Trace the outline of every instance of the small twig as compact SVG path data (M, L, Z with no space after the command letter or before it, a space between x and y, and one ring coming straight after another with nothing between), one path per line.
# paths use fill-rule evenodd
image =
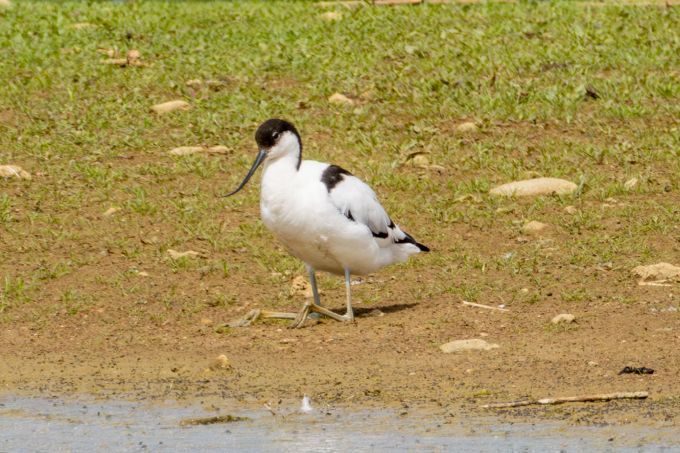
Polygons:
M509 311L508 309L504 308L496 307L480 304L470 302L466 301L462 301L462 304L465 305L474 307L487 309L501 311L505 312Z
M668 280L662 280L650 281L640 280L638 283L639 286L654 286L669 287L674 285L668 283L667 284Z
M559 404L573 402L584 402L607 401L617 399L644 399L648 397L648 393L643 391L644 392L626 392L607 394L586 395L566 397L546 398L535 400L529 400L504 403L496 403L483 405L482 408L501 408L516 407L532 405L546 405Z

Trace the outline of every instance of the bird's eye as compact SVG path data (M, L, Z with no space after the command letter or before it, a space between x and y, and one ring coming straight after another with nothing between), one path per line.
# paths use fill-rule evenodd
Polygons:
M275 131L274 133L273 131L272 138L275 140L277 140L280 134L279 132Z

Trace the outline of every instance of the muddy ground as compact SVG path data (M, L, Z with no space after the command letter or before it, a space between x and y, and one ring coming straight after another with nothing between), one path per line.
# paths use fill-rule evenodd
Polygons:
M263 290L255 286L242 289L246 303L235 307L209 307L193 314L166 320L161 325L139 322L125 301L71 315L57 314L39 328L28 319L4 326L0 334L0 387L2 392L27 395L83 393L136 399L201 401L219 406L220 398L235 399L256 405L289 402L308 394L319 403L360 407L370 406L437 407L454 415L461 409L478 412L481 404L526 398L632 391L649 391L648 401L616 402L535 410L523 408L508 413L574 417L598 422L654 420L677 424L679 417L680 366L678 313L673 304L673 287L639 286L627 271L587 269L585 280L596 283L603 292L622 284L637 298L634 304L597 300L576 304L549 297L541 303L506 304L507 312L464 306L457 297L440 296L418 301L393 295L408 294L407 288L428 284L428 271L393 268L367 278L355 287L357 320L351 325L328 320L307 323L303 329L288 329L284 322L260 322L246 328L218 329L219 324L236 318L257 305ZM446 341L479 337L500 345L497 350L443 354L438 346ZM323 293L325 303L341 312L344 294L340 285ZM466 233L459 232L451 243L429 241L435 254L461 246ZM618 375L623 366L644 366L656 370L653 375ZM550 321L558 312L575 314L576 323L554 326ZM295 296L278 308L296 309L302 296ZM228 356L229 367L215 367L214 359L221 354ZM506 238L494 246L515 246L517 238ZM494 238L476 236L476 241L492 243ZM361 302L370 295L378 297L375 303ZM149 277L159 285L165 284L165 278ZM513 286L511 278L502 284Z

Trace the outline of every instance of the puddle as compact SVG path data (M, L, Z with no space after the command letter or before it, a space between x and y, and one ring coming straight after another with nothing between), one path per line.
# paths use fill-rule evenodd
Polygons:
M29 451L93 451L104 450L127 451L274 451L278 452L387 451L488 451L492 452L567 451L652 451L667 452L676 451L680 442L680 431L672 427L653 428L638 426L573 426L561 423L506 423L487 418L456 420L448 424L440 416L413 413L403 416L390 410L374 411L353 411L337 409L315 410L309 413L300 413L293 407L287 415L274 415L267 411L239 410L237 406L226 407L218 412L207 411L197 406L182 407L173 404L155 405L116 401L100 401L92 399L63 399L12 397L0 397L0 452ZM240 421L202 425L179 426L183 420L228 415L248 418Z

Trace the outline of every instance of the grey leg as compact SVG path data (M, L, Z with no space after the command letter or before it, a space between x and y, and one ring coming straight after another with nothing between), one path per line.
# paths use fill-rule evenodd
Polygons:
M345 273L347 300L347 310L345 315L340 315L321 306L316 281L314 269L308 266L309 276L312 288L314 299L314 303L307 301L290 326L290 328L298 328L302 326L306 318L315 314L324 315L339 321L350 322L355 321L351 304L350 270L345 268Z
M320 301L320 297L318 292L316 279L315 275L315 271L312 267L308 266L307 267L310 281L312 288L313 296L314 300L314 304L321 306Z
M346 306L347 310L344 316L345 320L350 322L354 321L354 316L351 304L351 283L350 270L347 268L345 268L345 275L346 297Z

